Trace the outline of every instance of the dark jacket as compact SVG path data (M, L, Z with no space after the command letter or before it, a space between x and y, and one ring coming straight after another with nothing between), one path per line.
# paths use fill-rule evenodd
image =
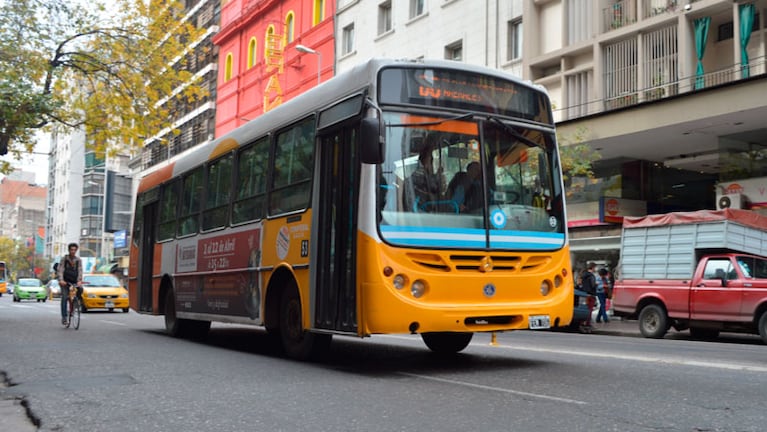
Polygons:
M597 284L596 277L591 271L585 270L582 275L581 290L591 295L596 295L597 291Z

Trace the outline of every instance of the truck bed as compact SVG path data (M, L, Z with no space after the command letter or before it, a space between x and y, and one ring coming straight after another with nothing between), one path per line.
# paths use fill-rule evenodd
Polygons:
M704 210L695 212L683 212L624 219L621 247L621 261L617 278L628 280L668 280L689 281L693 276L699 256L702 252L719 251L731 251L767 257L767 217L749 211L728 209L719 211Z

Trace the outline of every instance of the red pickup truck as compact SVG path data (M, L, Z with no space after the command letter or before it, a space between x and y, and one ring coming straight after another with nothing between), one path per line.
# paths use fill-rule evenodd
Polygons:
M689 329L694 338L714 338L722 331L756 333L767 343L767 259L762 254L767 246L767 217L751 215L732 210L650 216L624 221L619 277L615 282L613 293L613 306L615 315L638 319L640 330L645 337L662 338L672 326L679 331ZM759 255L740 251L759 252Z

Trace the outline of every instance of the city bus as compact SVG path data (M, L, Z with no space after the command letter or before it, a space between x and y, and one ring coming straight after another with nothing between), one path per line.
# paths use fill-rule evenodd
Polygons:
M0 296L8 292L8 272L7 267L5 261L0 261Z
M456 62L372 59L269 111L142 178L138 187L130 248L129 283L131 309L143 314L164 315L166 333L181 337L205 337L213 321L260 326L280 340L287 357L310 359L327 349L333 335L364 337L380 334L418 334L431 351L450 354L467 348L474 333L561 327L570 323L574 305L562 177L550 100L543 89L496 70ZM421 184L426 173L437 185L426 195ZM430 156L430 174L418 162Z

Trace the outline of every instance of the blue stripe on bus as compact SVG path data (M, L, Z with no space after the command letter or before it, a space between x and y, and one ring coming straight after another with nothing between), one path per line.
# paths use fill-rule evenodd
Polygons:
M437 227L403 226L385 226L381 226L381 231L385 239L396 244L411 246L486 248L486 238L484 229L447 228ZM515 249L554 249L563 246L565 237L563 233L553 233L522 231L512 231L490 230L490 244L492 248Z

